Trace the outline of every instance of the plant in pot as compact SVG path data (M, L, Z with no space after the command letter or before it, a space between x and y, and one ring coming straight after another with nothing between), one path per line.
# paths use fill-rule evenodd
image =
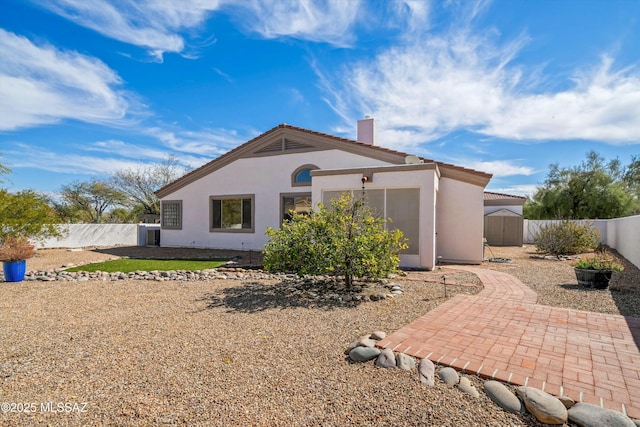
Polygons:
M29 241L26 237L7 237L0 246L0 259L3 263L3 269L4 277L6 282L21 282L24 278L26 270L26 259L31 258L35 253L34 245L31 245Z
M575 273L579 284L586 287L601 289L606 289L608 286L614 271L624 271L623 265L615 261L612 256L602 252L597 252L594 256L582 258L573 264Z

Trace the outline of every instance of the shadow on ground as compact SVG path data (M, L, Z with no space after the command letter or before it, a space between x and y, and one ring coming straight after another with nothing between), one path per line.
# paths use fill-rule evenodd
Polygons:
M292 295L292 289L290 284L283 282L272 284L257 282L246 282L239 286L226 288L217 293L207 294L196 301L204 301L206 305L203 310L219 308L227 308L229 312L238 312L253 313L271 309L307 308L312 309L330 310L342 308L356 307L364 301L343 301L325 296L314 297L299 295Z

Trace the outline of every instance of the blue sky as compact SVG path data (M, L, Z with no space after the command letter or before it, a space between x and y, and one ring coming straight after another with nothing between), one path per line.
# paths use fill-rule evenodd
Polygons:
M13 191L28 188L55 194L63 184L105 177L113 171L161 162L173 153L187 167L197 167L282 122L355 140L356 121L368 114L376 119L378 145L494 174L487 190L529 195L544 179L552 162L564 167L578 165L592 149L607 159L619 158L625 166L640 149L640 0L357 1L343 0L258 1L196 0L167 1L145 0L1 0L0 15L0 162L14 171L3 184Z

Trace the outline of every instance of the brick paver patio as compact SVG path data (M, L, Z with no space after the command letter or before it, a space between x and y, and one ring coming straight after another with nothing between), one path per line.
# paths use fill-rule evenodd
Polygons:
M622 412L633 418L640 418L640 318L596 313L538 305L536 293L513 276L492 270L469 267L455 267L477 274L485 288L475 296L457 295L420 318L390 335L378 343L379 347L391 349L471 373L516 385L529 385L555 395L562 395Z

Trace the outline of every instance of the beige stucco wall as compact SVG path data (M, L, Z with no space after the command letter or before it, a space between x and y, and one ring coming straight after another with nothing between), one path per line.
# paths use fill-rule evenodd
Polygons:
M358 166L384 165L384 162L337 150L327 150L301 153L240 159L182 188L167 196L162 200L182 200L182 230L173 230L163 229L161 233L161 246L261 250L268 240L265 235L266 227L278 228L280 224L280 193L311 192L311 187L293 187L291 183L291 174L299 167L306 164L312 164L322 168L340 168ZM254 233L209 232L210 212L209 202L210 196L237 195L248 195L255 194L255 214Z
M484 188L479 186L443 177L440 181L438 195L436 219L436 255L439 260L445 262L455 262L475 264L481 264L483 257L482 253L483 245L483 228Z

